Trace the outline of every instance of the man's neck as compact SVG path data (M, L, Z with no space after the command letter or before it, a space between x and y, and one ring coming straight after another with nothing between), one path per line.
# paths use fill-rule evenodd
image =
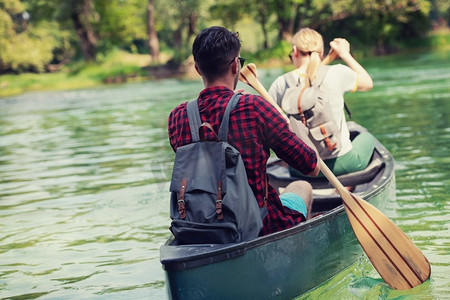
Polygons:
M217 86L224 86L232 90L234 90L235 86L234 80L231 78L222 78L212 81L206 81L204 78L204 86L205 88L209 88Z

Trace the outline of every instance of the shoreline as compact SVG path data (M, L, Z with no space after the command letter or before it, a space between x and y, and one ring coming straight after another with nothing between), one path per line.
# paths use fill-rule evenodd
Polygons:
M146 81L154 81L166 79L193 80L201 80L194 67L194 62L192 56L182 64L177 66L167 63L169 57L165 57L163 62L157 65L149 63L149 55L137 55L118 51L111 54L107 60L97 64L74 63L71 67L65 67L57 72L39 73L5 74L0 75L0 100L29 92L75 90L79 89ZM450 50L450 35L448 30L430 36L432 43L426 47L413 47L401 50L397 53L380 56L366 57L358 57L358 60L366 61L371 65L371 60L384 58L389 59L401 55L412 55L423 52L446 51ZM291 65L287 58L270 58L263 61L249 59L248 61L257 64L259 68L289 68Z

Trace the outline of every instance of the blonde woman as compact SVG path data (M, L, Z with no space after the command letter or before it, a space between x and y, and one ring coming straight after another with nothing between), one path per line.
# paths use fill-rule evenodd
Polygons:
M309 86L311 82L318 80L318 75L321 68L328 68L321 71L322 81L321 89L325 88L329 93L333 118L340 132L340 147L339 151L322 158L325 162L336 175L349 173L364 169L370 160L374 147L374 137L369 133L360 134L352 143L346 121L344 110L344 92L367 91L373 87L372 78L367 72L353 57L350 53L350 44L346 39L337 38L330 42L330 46L347 66L340 64L329 66L322 66L321 62L323 58L324 48L323 37L316 31L308 28L304 28L295 34L292 40L292 50L289 56L296 69L277 78L270 87L269 93L278 104L283 107L281 102L286 90L293 82L300 86Z

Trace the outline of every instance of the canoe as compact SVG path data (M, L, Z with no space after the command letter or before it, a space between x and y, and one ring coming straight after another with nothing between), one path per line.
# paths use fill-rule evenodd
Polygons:
M252 241L235 244L171 245L172 237L160 249L160 260L166 275L166 282L169 298L177 299L290 299L300 295L316 287L351 265L364 254L352 230L340 198L325 178L315 178L310 181L314 188L313 218L288 229L258 238ZM343 185L351 187L352 193L358 195L382 211L387 200L395 197L394 159L386 148L376 139L376 147L370 163L366 169L355 173L337 176ZM273 186L281 189L290 182L297 179L291 176L285 163L277 158L268 162L269 183ZM352 138L367 129L353 122L348 122Z

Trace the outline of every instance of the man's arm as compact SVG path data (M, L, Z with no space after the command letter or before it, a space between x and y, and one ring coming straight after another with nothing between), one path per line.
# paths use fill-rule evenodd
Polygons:
M292 132L283 116L269 103L260 97L258 96L254 96L254 108L261 127L263 129L265 137L271 149L273 149L277 156L286 162L290 165L304 174L309 174L313 175L318 173L317 166L317 157L316 152Z
M318 153L317 149L310 139L308 134L309 132L308 128L302 123L291 116L289 119L289 126L292 132L294 132L296 135L298 137L306 144L312 149L315 151L317 157L319 157L319 153ZM310 173L305 175L312 176L317 176L319 173L320 169L320 165L316 163L316 168Z

